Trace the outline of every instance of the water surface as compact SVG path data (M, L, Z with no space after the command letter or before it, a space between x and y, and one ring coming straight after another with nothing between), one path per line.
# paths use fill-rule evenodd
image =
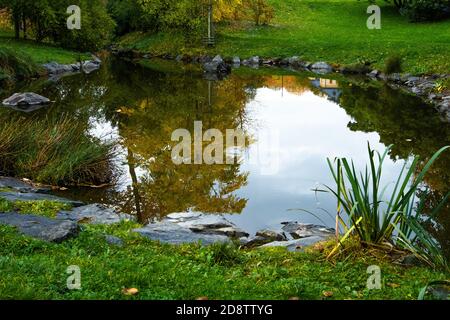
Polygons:
M101 70L94 74L65 77L57 81L40 81L20 90L34 91L56 101L49 107L23 116L32 117L62 117L68 115L92 134L103 139L117 139L120 143L120 155L117 159L118 182L109 188L68 190L65 195L87 201L113 204L125 211L157 219L170 213L191 210L226 214L232 221L250 232L266 228L278 228L280 222L295 220L334 226L335 200L326 194L313 191L325 184L333 185L326 158L351 157L359 168L363 168L367 161L367 143L382 153L388 145L395 144L384 168L385 183L392 183L403 165L403 161L412 155L419 155L425 159L443 146L450 144L450 125L442 121L435 110L417 99L382 85L374 85L362 80L330 79L309 74L277 74L268 70L260 73L240 70L222 81L205 80L200 72L161 62L154 63L151 68L144 68L110 58ZM184 127L193 134L194 121L202 121L204 130L215 128L225 133L226 129L242 129L254 138L246 147L239 162L232 165L176 165L172 162L170 148L177 144L171 140L172 131ZM446 154L435 166L426 180L433 194L430 204L448 191L450 183L449 167L450 155ZM442 214L436 236L446 248L450 247L450 210L447 205ZM0 117L7 117L17 112L1 108ZM289 209L307 209L315 213L318 217Z

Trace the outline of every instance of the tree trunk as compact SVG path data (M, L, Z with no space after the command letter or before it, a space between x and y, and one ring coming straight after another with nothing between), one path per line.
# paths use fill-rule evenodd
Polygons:
M20 17L16 15L13 18L14 22L15 36L16 39L19 39L20 37Z
M24 39L27 39L27 28L26 19L24 15L22 18L23 35Z

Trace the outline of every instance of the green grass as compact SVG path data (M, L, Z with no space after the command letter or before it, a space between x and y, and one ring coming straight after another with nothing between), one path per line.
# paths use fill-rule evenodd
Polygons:
M16 212L23 214L31 214L38 215L51 218L55 218L58 212L65 210L72 210L72 205L55 201L42 200L32 201L16 201L12 202L2 198L0 194L0 213Z
M23 53L29 55L36 64L41 64L53 61L64 64L74 63L80 59L89 59L90 55L84 53L80 53L68 50L62 49L47 43L38 43L32 40L23 40L25 39L16 40L13 36L12 32L3 30L0 30L0 48L6 48L19 53Z
M244 58L256 55L264 57L284 57L298 55L309 61L323 60L331 63L350 64L360 61L373 61L376 68L383 69L385 60L392 55L400 55L403 59L403 68L405 72L416 73L429 72L450 73L450 20L433 23L410 23L406 18L399 15L394 7L381 1L377 3L381 8L382 30L367 30L366 21L369 16L366 12L368 3L364 1L350 0L330 0L324 1L304 0L268 0L275 8L276 17L270 27L255 27L249 24L218 25L218 46L209 52L212 54L219 53L225 56L237 55ZM167 35L148 35L136 33L125 36L120 42L123 45L147 52L160 53L168 52L197 54L206 51L201 44L194 46L184 45L181 40Z
M287 299L294 296L303 299L325 299L323 292L329 291L334 295L326 299L416 299L421 289L429 282L448 278L448 274L435 272L423 267L408 268L395 265L386 260L373 258L360 252L348 255L345 260L330 262L325 260L323 255L317 251L305 253L290 253L280 249L254 250L248 251L218 246L202 248L197 245L172 246L156 243L129 231L137 225L131 223L109 226L86 226L78 237L58 245L36 240L17 234L13 228L0 226L0 267L2 271L0 279L0 299L194 299L205 296L211 299ZM366 290L368 265L379 265L382 271L382 290ZM68 275L65 270L72 265L80 266L81 273L81 290L67 290L66 283ZM107 233L124 239L124 247L109 245L104 238ZM137 288L140 292L134 296L127 296L122 293L123 288Z
M55 218L58 212L65 210L69 210L73 207L69 204L53 201L44 200L40 201L17 201L13 202L3 199L0 193L0 214L2 213L15 212L23 214L31 214L38 215L51 218Z
M0 47L0 85L13 83L14 81L19 80L27 79L39 76L39 66L33 62L30 56L21 52L16 52L11 49L5 48Z

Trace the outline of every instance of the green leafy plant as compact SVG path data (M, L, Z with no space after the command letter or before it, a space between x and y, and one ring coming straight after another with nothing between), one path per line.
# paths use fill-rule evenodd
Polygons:
M382 187L381 182L384 161L392 147L388 147L383 155L375 151L368 145L370 165L362 172L357 172L354 163L344 158L335 159L336 167L330 159L328 159L329 168L336 183L336 188L326 187L326 191L330 192L337 198L337 225L343 227L347 237L353 233L361 243L377 245L387 243L401 247L410 251L423 261L436 268L448 268L447 261L439 246L421 224L421 217L423 213L423 198L419 202L419 206L415 206L417 202L416 195L420 189L426 175L433 164L445 150L450 147L445 147L440 150L428 161L419 173L420 160L418 156L410 163L406 161L402 168L390 197L384 197L388 186ZM450 192L435 209L428 215L430 219L435 218L450 195Z
M402 58L398 55L390 55L385 61L384 72L387 74L398 73L402 72Z
M441 286L450 286L450 281L448 280L436 280L438 281L433 281L427 284L420 292L418 298L418 300L425 300L425 297L431 287L438 285ZM448 300L450 297L450 296L448 296L444 299Z

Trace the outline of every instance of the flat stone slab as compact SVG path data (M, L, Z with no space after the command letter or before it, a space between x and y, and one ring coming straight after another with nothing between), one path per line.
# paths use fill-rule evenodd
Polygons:
M191 231L199 233L204 233L224 235L230 237L238 238L243 237L248 237L249 234L235 225L220 214L207 214L199 212L188 212L184 213L174 213L167 216L163 221L176 224L184 228L190 229Z
M61 220L65 220L72 221L78 223L101 224L113 224L118 223L122 221L129 221L134 219L134 217L130 215L121 213L113 209L100 204L92 204L89 205L77 207L70 211L63 211L58 213L57 219Z
M60 243L61 242L77 235L79 231L79 227L78 224L70 221L65 221L52 219L40 216L20 214L16 213L0 213L0 224L16 227L20 233L35 238L50 242Z
M50 189L48 188L35 187L31 184L19 179L10 177L0 177L0 189L5 188L13 189L16 191L24 193L24 192L39 193L46 193L50 191Z
M301 223L295 222L284 222L283 225L282 230L290 235L294 239L298 239L310 237L315 236L327 239L335 235L335 230L331 228L327 228L323 226L318 225Z
M12 202L19 201L40 201L45 200L66 203L71 205L74 207L79 207L84 205L83 202L71 200L53 195L37 193L25 193L10 191L0 192L0 197Z
M199 242L203 245L209 245L215 243L224 242L228 242L230 241L228 237L222 235L204 234L200 233L196 233L187 228L182 227L174 223L165 221L160 223L149 224L142 228L133 230L133 231L153 240L159 241L163 243L173 244L177 245L189 243L197 243Z
M309 237L295 240L285 241L277 241L266 244L259 247L260 248L280 247L284 247L289 251L295 252L293 251L302 251L307 247L311 246L317 243L325 240L324 238L316 236L311 236L313 237Z
M175 213L169 214L166 218L159 222L149 224L143 228L135 230L137 232L151 239L174 244L203 242L201 243L206 245L218 242L226 242L233 238L248 237L248 233L239 228L219 214L207 214L199 212L185 212L183 213Z

